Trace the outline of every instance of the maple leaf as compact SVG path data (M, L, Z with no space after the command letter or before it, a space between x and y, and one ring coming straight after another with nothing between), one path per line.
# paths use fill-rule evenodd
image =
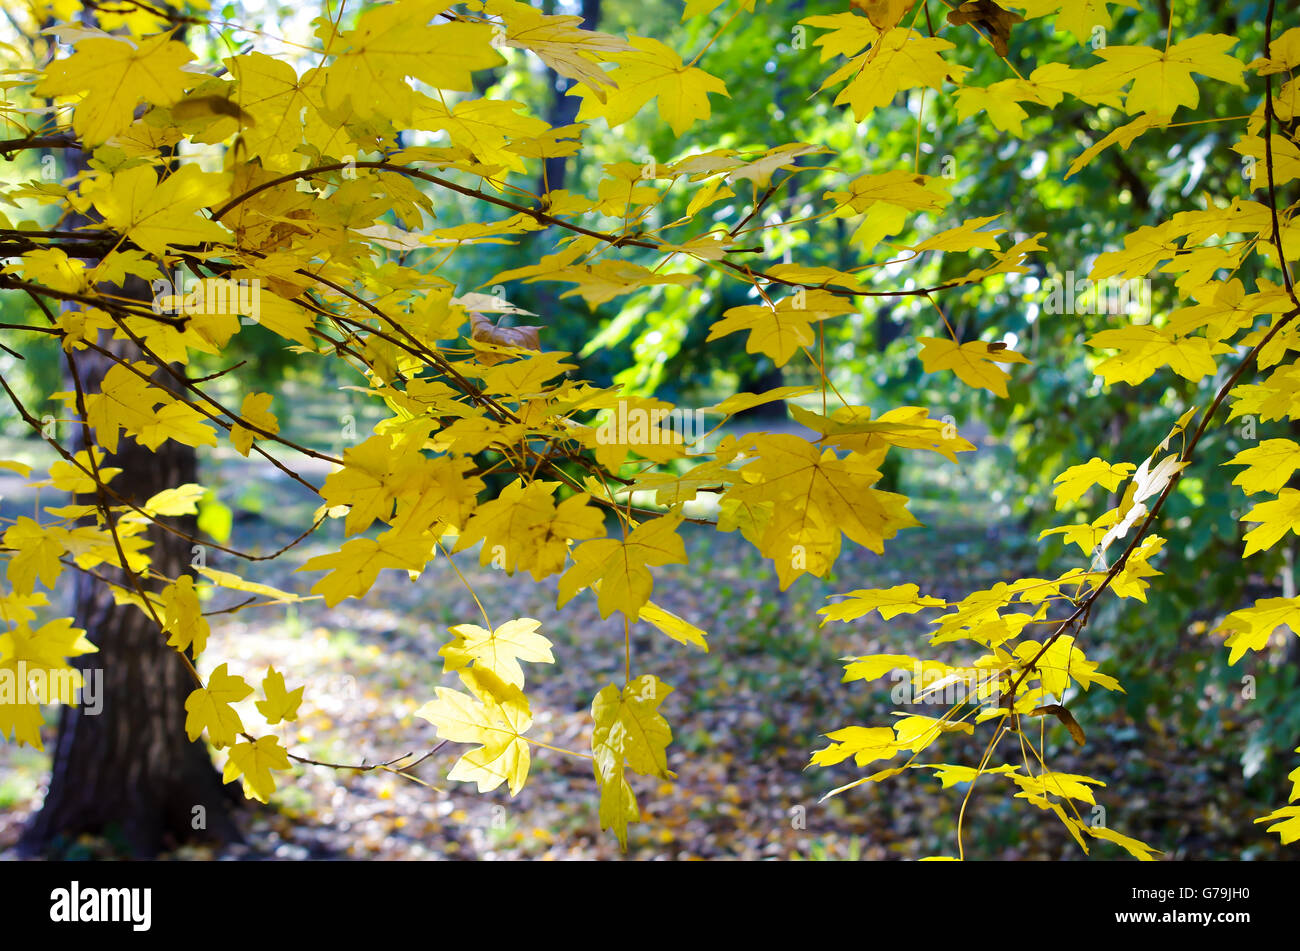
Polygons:
M871 681L897 670L910 670L918 663L911 655L894 654L883 654L852 658L844 658L850 662L845 666L844 683L858 680Z
M20 745L28 745L38 750L44 749L40 734L40 729L44 721L39 703L31 701L11 701L0 699L0 738L7 740L11 738ZM10 678L12 682L18 682L19 670L15 661L7 660L0 660L0 675Z
M577 287L565 292L562 297L581 295L591 307L650 286L665 285L684 286L698 281L698 276L685 273L660 273L634 263L625 261L603 260L595 264L565 268L546 276L551 280L575 283Z
M1276 494L1290 481L1292 475L1300 465L1300 446L1290 439L1270 439L1262 442L1259 446L1244 450L1223 465L1243 465L1248 467L1237 474L1232 484L1240 485L1247 494L1266 492Z
M97 652L98 648L86 639L84 629L74 626L72 617L51 620L32 631L27 621L22 621L0 634L0 656L8 661L23 661L29 670L61 671L70 670L67 661L71 657ZM80 674L73 678L74 685L80 685ZM59 702L72 702L72 698L62 697Z
M482 542L480 564L491 564L512 574L519 568L529 570L536 581L563 570L567 555L567 541L599 538L605 534L603 516L594 506L588 505L589 495L573 495L556 506L552 497L557 484L537 481L525 485L519 480L504 488L497 498L483 503L474 510L458 540L456 550L460 551Z
M1300 838L1300 806L1288 806L1279 809L1265 816L1256 819L1255 823L1276 822L1267 831L1279 834L1282 845L1288 845Z
M542 623L529 617L507 621L492 631L472 624L457 625L449 629L455 638L440 649L439 654L445 658L444 671L458 671L472 664L476 670L487 669L507 684L520 688L524 687L524 674L518 660L539 663L554 663L550 640L536 632Z
M1122 480L1128 476L1136 467L1130 463L1109 464L1098 457L1093 457L1088 463L1072 466L1053 480L1058 485L1053 491L1056 497L1056 507L1058 511L1070 503L1078 499L1094 485L1100 484L1108 491L1115 491Z
M1255 553L1272 547L1290 531L1300 535L1300 490L1284 488L1275 500L1258 503L1240 521L1262 524L1244 534L1246 545L1243 557L1248 557Z
M253 121L240 129L240 136L250 156L260 156L264 168L284 172L296 167L297 151L303 142L308 142L325 154L342 154L348 152L349 137L341 124L332 122L327 118L323 101L325 73L319 70L310 70L301 77L289 63L257 51L227 58L224 62L237 83L235 94L240 107Z
M602 85L614 85L614 81L597 65L607 54L630 51L634 48L617 37L596 31L581 29L583 17L572 15L546 15L526 4L507 0L488 0L485 7L488 13L502 18L506 26L506 44L512 47L532 50L558 74L584 84L599 98L603 95Z
M329 569L329 573L317 581L310 590L314 594L323 594L327 606L333 607L348 597L363 597L373 585L381 570L388 568L418 571L423 568L427 551L417 540L385 533L377 539L359 538L346 541L339 551L316 556L310 559L297 570L320 570Z
M208 621L204 618L192 575L183 575L174 582L166 587L160 595L164 633L170 635L167 644L181 651L191 650L196 657L205 649L210 629Z
M1213 344L1205 337L1180 335L1175 327L1156 327L1149 325L1133 325L1128 327L1102 331L1087 340L1087 345L1096 348L1117 349L1120 353L1101 362L1095 370L1108 383L1122 382L1137 384L1147 379L1160 368L1168 366L1180 376L1195 382L1216 371L1213 353L1233 351L1230 346Z
M1213 631L1227 635L1225 645L1230 648L1229 665L1234 665L1248 650L1261 651L1268 647L1273 634L1279 627L1286 626L1295 634L1300 636L1300 598L1267 598L1257 600L1255 605L1230 613Z
M612 129L632 119L651 99L657 99L659 115L679 137L695 122L710 117L709 93L730 96L723 81L692 65L684 65L680 55L655 39L632 36L629 40L635 49L629 52L613 52L607 60L618 64L609 77L618 88L602 94L585 83L574 84L568 94L582 96L582 101L577 118L604 117Z
M242 677L228 674L227 665L223 663L209 675L206 686L197 688L189 694L185 702L187 736L194 742L206 728L209 740L216 747L230 746L244 729L238 713L231 704L243 700L252 693L252 688Z
M1042 94L1031 83L1015 78L995 83L987 87L963 86L955 91L958 107L958 118L965 119L978 114L986 114L995 128L1010 132L1018 138L1024 138L1023 120L1029 115L1019 103L1026 102L1042 104Z
M1199 90L1190 76L1195 73L1243 87L1244 64L1225 52L1238 42L1237 38L1220 34L1202 34L1171 45L1163 51L1144 46L1107 46L1095 51L1106 62L1091 68L1090 72L1101 81L1121 87L1133 81L1124 104L1129 114L1148 113L1171 117L1181 106L1196 107L1200 102Z
M0 597L0 608L13 626L0 632L0 738L13 737L16 742L43 749L39 731L43 721L40 710L40 703L75 704L78 699L76 691L84 685L81 671L68 664L70 657L96 652L97 648L86 639L84 630L74 626L72 617L56 618L33 630L29 623L35 619L35 612L19 610L14 598ZM38 673L45 673L44 678L32 676Z
M1144 579L1148 577L1156 576L1161 573L1149 566L1148 561L1163 548L1164 539L1151 534L1135 549L1129 555L1122 568L1112 579L1111 590L1119 597L1133 597L1145 603L1148 584Z
M802 410L796 405L790 405L790 413L796 421L824 435L816 442L852 451L866 457L875 452L887 451L891 447L928 450L938 453L953 462L957 461L956 453L975 450L974 444L958 436L949 421L932 419L923 407L896 407L873 419L870 407L840 407L828 417Z
M231 749L221 777L224 784L241 777L245 795L267 804L276 787L273 770L285 771L291 769L287 753L281 746L278 738L274 736L263 736L251 742L239 741Z
M71 57L51 63L34 91L39 96L53 97L84 93L74 113L73 128L87 145L96 146L131 127L135 105L142 100L152 105L167 105L180 99L186 89L197 84L203 75L181 69L195 56L184 44L172 40L169 32L141 39L138 44L127 38L97 34L78 39Z
M824 615L822 625L833 620L847 621L859 618L874 610L879 612L882 619L887 620L904 613L912 614L931 606L946 606L942 599L920 595L918 586L914 584L904 584L885 589L860 589L848 592L844 596L846 600L819 609L818 613Z
M856 766L862 767L876 760L893 758L903 747L897 742L895 731L889 727L874 727L851 726L824 734L833 742L829 746L812 754L809 764L819 766L831 766L853 757Z
M935 37L926 37L909 28L898 27L889 30L880 36L868 51L855 56L828 77L822 84L821 90L849 80L834 100L836 105L849 104L860 123L873 110L889 104L900 91L921 87L939 90L946 79L958 81L970 68L949 63L942 58L942 52L955 48L951 42Z
M704 630L690 623L676 614L663 608L648 600L638 613L638 619L650 624L670 638L680 643L694 645L707 653L709 649Z
M595 581L600 581L598 605L602 619L616 610L620 611L630 620L636 620L654 588L649 567L667 564L686 564L688 560L682 540L676 532L682 518L675 516L665 516L641 523L622 541L606 538L583 542L572 551L573 564L560 580L557 606L562 606Z
M613 828L623 850L627 845L627 823L640 817L634 795L626 779L626 769L664 779L673 778L674 774L668 770L666 749L672 739L671 728L659 712L659 707L672 689L653 675L646 674L631 681L621 690L614 684L607 685L594 697L591 713L594 726L591 743L594 771L601 790L600 816L601 828Z
M521 157L509 148L510 139L524 139L545 133L549 128L545 122L520 112L524 107L523 103L500 100L473 100L457 103L450 109L435 100L429 100L416 111L415 122L418 128L446 132L454 144L469 149L484 165L501 165L510 170L522 172L525 167Z
M1170 117L1156 114L1144 114L1136 119L1115 129L1081 153L1071 164L1064 177L1068 179L1092 162L1099 155L1108 148L1117 144L1126 151L1138 137L1154 128L1166 126ZM1044 67L1032 75L1037 76Z
M777 366L784 366L795 353L816 341L811 324L840 315L857 312L857 307L851 299L822 290L813 290L794 295L779 302L774 308L767 305L745 305L728 309L720 320L710 326L708 342L742 330L749 330L746 349L750 353L762 353L772 357Z
M269 410L273 397L265 393L249 393L243 398L239 415L245 421L272 435L279 432L278 420ZM240 455L247 457L254 441L260 435L236 422L230 430L231 441Z
M526 782L531 760L528 743L522 736L533 723L527 702L519 688L505 683L486 669L468 668L458 672L462 682L470 689L472 696L443 686L436 689L436 699L423 705L415 714L433 724L442 739L460 743L478 744L460 758L448 774L448 779L477 783L480 792L487 792L506 782L512 795L516 795Z
M942 210L950 199L943 179L900 170L878 174L861 175L850 182L847 191L827 191L822 197L839 205L845 205L861 214L880 201L909 211ZM797 280L802 275L777 272L781 276ZM821 283L815 280L809 283Z
M6 567L6 575L15 592L21 594L31 593L38 579L51 590L64 568L59 560L65 552L64 538L67 531L58 526L45 526L26 516L19 516L13 525L6 529L3 538L4 545L15 553L9 557Z
M1113 25L1110 6L1122 6L1140 10L1138 0L1004 0L1006 6L1024 10L1027 18L1041 18L1059 12L1055 22L1055 28L1067 31L1082 45L1090 40L1094 27L1100 26L1109 31Z
M981 230L985 225L997 219L1000 215L970 218L957 226L938 233L908 248L918 254L927 251L943 251L966 252L975 249L981 249L994 251L998 249L997 236L1005 231L1001 229Z
M822 450L798 436L784 434L753 436L753 459L740 470L744 483L729 487L722 502L769 506L763 522L755 526L758 550L773 561L783 590L801 573L826 574L838 554L841 534L877 553L883 552L883 542L904 528L920 524L906 511L906 497L872 488L881 476L867 458L851 453L841 460L832 449Z
M62 458L51 463L49 470L50 480L46 483L33 483L33 485L49 485L73 495L96 492L96 473L100 484L107 484L123 470L117 467L110 467L103 464L104 452L96 447L93 451L94 466L91 462L92 454L83 449L75 453L72 461Z
M152 168L146 165L136 166L109 174L101 174L82 186L82 194L102 216L106 225L120 232L148 252L159 255L176 246L229 240L230 236L225 227L198 214L199 210L228 197L228 185L225 175L204 172L192 164L185 164L160 181Z
M997 367L995 363L1029 363L1028 358L999 344L992 344L982 341L974 341L963 344L944 338L921 337L917 340L922 344L921 359L925 372L931 373L943 370L952 370L960 380L970 386L986 389L998 396L1006 398L1009 374Z
M1300 366L1281 366L1265 380L1258 384L1239 384L1229 392L1233 402L1230 420L1247 415L1256 415L1264 422L1291 416L1300 416Z
M297 713L303 697L304 687L298 687L291 691L287 691L283 675L272 666L268 670L261 685L265 699L255 701L255 705L270 726L283 721L293 721L297 719Z
M379 115L385 109L399 117L410 112L415 96L404 80L409 75L437 89L473 91L472 72L500 65L504 61L492 45L494 27L490 24L464 22L428 23L447 8L441 0L407 0L403 2L369 7L360 15L355 29L339 36L329 50L336 55L333 63L326 68L325 103L336 112L346 105L361 119Z
M803 572L824 577L839 554L842 534L878 553L883 551L883 542L901 529L918 524L905 509L906 497L872 488L881 476L871 458L851 453L841 460L833 450L820 448L799 437L789 435L755 436L745 455L755 457L740 472L743 481L729 488L720 503L719 530L729 531L738 526L759 551L774 562L782 590Z

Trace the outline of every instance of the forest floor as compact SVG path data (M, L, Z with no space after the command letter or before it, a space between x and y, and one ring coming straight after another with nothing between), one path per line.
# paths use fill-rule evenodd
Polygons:
M830 593L916 582L926 594L957 599L1002 580L1036 573L1036 550L1021 545L1008 500L966 479L997 485L998 455L981 452L982 464L904 470L905 487L925 528L909 530L888 544L885 558L847 546L830 579L803 578L781 593L768 564L738 535L684 527L691 564L657 570L653 599L709 632L707 654L647 629L633 638L633 673L654 673L675 689L661 708L674 731L668 759L674 782L632 779L645 820L631 827L626 857L641 859L909 859L956 853L956 820L966 788L942 789L930 773L914 772L823 800L826 792L863 774L851 764L809 769L809 753L827 743L822 734L850 724L881 725L890 721L889 680L841 685L844 655L923 650L925 621L905 616L819 626L816 612ZM528 784L514 799L504 787L487 794L444 777L464 748L447 743L411 772L424 785L390 773L307 766L281 777L271 805L243 813L245 845L180 848L174 858L567 859L618 858L615 836L600 829L590 760L535 748ZM479 608L441 557L415 582L385 571L368 598L327 609L319 598L282 608L216 615L201 670L223 663L255 684L271 664L306 691L298 722L276 730L294 753L329 762L374 763L436 747L435 729L413 714L441 685L458 686L437 655L454 623L483 623ZM1194 743L1152 714L1140 718L1095 690L1075 703L1089 742L1078 749L1064 735L1048 749L1052 768L1106 780L1098 795L1109 825L1165 851L1167 858L1284 858L1288 852L1251 820L1284 801L1283 787L1245 780L1236 723ZM454 559L496 625L515 617L535 617L554 644L555 663L527 665L534 739L565 750L589 751L591 698L604 684L623 682L624 632L618 615L602 621L593 598L582 596L557 613L554 578L541 584L479 565L475 550ZM234 544L269 552L292 537L316 503L301 487L230 454L217 457L204 475L235 512ZM988 780L979 783L968 806L963 838L967 856L997 859L1083 858L1061 823ZM40 802L48 766L47 754L0 741L0 857L10 856L21 826ZM304 594L315 577L292 570L325 547L322 537L247 575ZM977 763L981 747L949 734L939 760ZM87 839L70 846L70 857L112 857L112 839ZM1122 849L1098 842L1094 856L1125 859ZM1222 660L1222 645L1202 637L1206 657ZM1020 762L1008 743L1004 762ZM43 735L53 744L53 716ZM214 559L214 567L246 570ZM942 707L909 710L938 715Z

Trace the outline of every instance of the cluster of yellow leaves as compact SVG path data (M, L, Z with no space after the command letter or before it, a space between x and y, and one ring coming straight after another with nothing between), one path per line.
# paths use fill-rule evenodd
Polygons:
M518 661L554 663L550 640L537 633L538 621L528 618L512 620L492 631L473 625L459 625L450 629L455 638L439 652L444 658L444 671L456 671L469 693L438 686L435 698L416 711L416 715L432 723L443 740L476 745L458 760L449 773L449 779L477 783L480 792L489 791L506 782L513 797L525 785L531 762L528 741L523 737L534 721L524 690L524 673Z
M255 737L246 733L243 720L234 705L251 696L254 690L243 677L229 673L227 664L222 663L209 674L204 685L192 691L185 703L187 736L193 741L206 732L208 741L218 748L229 747L227 761L223 773L223 782L241 779L246 796L268 802L276 787L273 771L290 770L289 756L276 735ZM296 721L304 687L287 690L283 675L272 667L267 672L261 684L262 698L254 703L268 725Z

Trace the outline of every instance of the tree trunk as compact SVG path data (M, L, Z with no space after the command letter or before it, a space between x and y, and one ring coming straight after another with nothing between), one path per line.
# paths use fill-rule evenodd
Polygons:
M545 73L551 97L545 119L554 128L570 125L575 121L580 104L579 97L566 94L574 83L547 67ZM547 190L559 191L565 188L568 165L566 156L557 156L544 158L544 172L537 185L537 195L544 195ZM583 19L581 28L592 31L597 30L601 14L601 0L582 0L580 12ZM542 5L542 13L549 15L554 15L555 0L545 0Z

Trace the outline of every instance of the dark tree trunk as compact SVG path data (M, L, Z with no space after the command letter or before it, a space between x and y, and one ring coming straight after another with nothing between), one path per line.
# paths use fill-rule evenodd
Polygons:
M548 67L545 72L552 97L545 118L549 125L555 128L572 124L575 120L580 104L579 97L566 94L574 83ZM537 186L537 195L544 195L547 189L557 191L564 189L567 177L568 162L565 156L544 158L544 173ZM593 31L598 28L601 12L601 0L582 0L580 13L583 18L581 28ZM554 15L555 0L547 0L542 5L542 12L548 15Z
M232 804L240 799L221 780L202 741L190 743L185 732L185 701L194 686L183 659L170 646L152 618L133 605L118 606L102 581L78 573L74 583L74 621L100 650L76 659L77 666L102 670L102 707L95 716L73 706L62 707L49 787L42 807L25 832L21 845L26 854L55 853L82 834L104 835L137 857L147 857L186 841L232 841L240 838L232 816ZM124 435L115 455L106 456L100 465L122 469L109 484L119 494L139 504L163 489L198 480L195 449L168 439L152 453ZM192 560L191 542L151 525L148 536L153 569L171 579L189 570ZM85 393L98 392L111 360L90 350L71 355ZM146 302L152 299L149 286L135 277L118 294ZM130 341L109 341L105 334L99 344L131 360L142 356ZM103 565L96 571L129 590L133 586L123 573ZM192 537L196 530L193 516L169 521ZM76 450L85 448L83 429L77 424L72 434ZM68 153L69 164L85 161L81 154ZM67 223L73 227L86 223L76 217ZM77 501L95 503L94 495Z

